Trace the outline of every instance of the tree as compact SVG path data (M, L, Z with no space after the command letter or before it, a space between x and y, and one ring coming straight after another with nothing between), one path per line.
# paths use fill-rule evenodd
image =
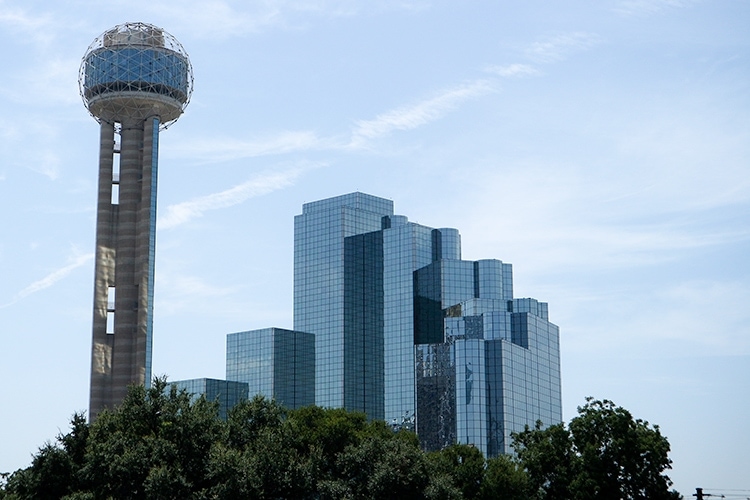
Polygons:
M450 483L460 494L462 498L476 498L482 485L485 472L485 459L481 451L473 445L455 444L442 450L428 454L431 466L431 477L446 476Z
M682 498L677 492L669 489L672 483L664 471L672 467L668 454L670 448L667 439L661 434L658 426L650 426L648 422L633 418L630 412L607 400L599 401L587 397L587 403L578 409L578 416L572 419L567 429L561 424L542 429L539 422L533 431L527 427L525 431L514 435L514 447L520 461L528 473L532 487L542 499L565 498L586 500L591 499L612 499L654 500Z
M275 401L256 396L252 400L243 402L234 407L229 413L222 439L214 443L209 461L210 498L306 498L313 489L314 482L307 470L304 458L297 451L294 440L288 428L286 410Z
M177 390L175 386L168 387L166 379L157 377L149 389L139 386L132 386L120 407L113 411L103 411L91 426L84 464L80 472L85 489L94 493L97 498L139 498L145 495L151 498L188 498L194 493L207 487L205 472L213 443L219 439L221 429L217 404L202 397L193 402L187 392Z
M70 433L58 437L56 443L47 443L35 456L29 468L17 471L10 476L4 490L8 498L78 498L192 498L207 487L205 472L213 443L219 438L221 422L218 418L218 406L201 398L194 402L185 391L177 391L175 387L168 389L166 379L155 379L151 387L133 386L119 408L102 412L93 424L87 424L82 414L73 415Z
M364 413L314 406L287 411L274 400L257 397L234 406L225 422L218 417L217 405L168 385L165 379L155 379L151 388L132 387L122 405L111 411L103 411L92 425L80 414L73 415L70 432L41 447L29 467L0 477L0 500L41 499L90 500L97 498L140 498L231 499L238 498L353 499L409 498L429 500L490 499L633 499L677 499L680 494L668 491L671 483L663 471L669 468L669 445L658 429L608 401L588 400L569 425L537 426L513 436L517 456L502 456L486 460L478 448L460 443L432 453L421 452L416 435L407 431L394 432L381 421L368 420Z
M513 446L517 453L518 459L528 474L529 485L532 492L543 492L542 498L556 499L561 498L570 499L574 498L571 486L579 460L573 449L570 434L563 424L559 424L543 429L541 422L537 422L534 430L530 430L527 425L525 432L513 435Z
M400 439L397 434L369 436L356 445L349 445L336 457L336 472L331 481L324 485L323 498L381 499L386 500L394 498L406 498L418 500L424 497L424 492L429 480L427 464L424 454L419 448L416 442L410 439Z
M532 497L531 493L532 491L528 475L524 469L522 464L514 457L507 455L501 455L488 460L482 483L477 498L484 500L493 500L499 498L506 500L526 500Z
M55 443L46 443L33 458L31 466L10 475L3 490L8 493L7 498L59 499L76 491L79 487L78 471L83 464L89 429L83 414L76 413L71 420L71 433L64 435L58 435ZM3 498L1 490L0 498Z

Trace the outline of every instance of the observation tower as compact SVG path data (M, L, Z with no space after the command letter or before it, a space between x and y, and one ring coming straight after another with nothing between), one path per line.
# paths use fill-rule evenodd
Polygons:
M92 421L104 408L112 408L122 402L130 384L150 385L151 372L152 328L158 152L159 132L178 120L189 102L193 86L192 66L183 47L173 36L162 29L145 23L125 23L108 30L94 40L84 55L79 72L79 88L84 104L90 113L100 124L100 141L92 350L89 417Z

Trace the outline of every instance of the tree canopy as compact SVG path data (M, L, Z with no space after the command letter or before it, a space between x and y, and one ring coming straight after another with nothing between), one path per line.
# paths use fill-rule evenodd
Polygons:
M682 498L678 493L670 489L672 483L664 471L671 468L671 461L668 456L670 449L667 439L661 434L658 426L652 426L646 421L633 418L630 412L608 400L599 401L588 397L586 404L578 409L578 416L572 419L567 429L563 423L542 429L540 424L514 436L514 448L528 475L532 490L542 499L564 498L578 500L598 499L653 500Z
M369 421L363 413L312 406L288 411L273 401L258 396L231 409L226 420L218 418L218 404L177 390L163 379L156 379L151 388L133 387L122 405L113 411L103 411L91 425L81 413L73 415L70 431L40 448L29 467L5 476L0 499L64 499L149 498L222 499L226 498L295 499L425 499L680 498L668 493L669 480L660 473L669 466L669 445L659 431L606 401L589 401L570 424L526 430L515 437L517 455L486 459L476 447L459 444L431 453L422 452L415 434L407 431L392 432L382 421Z

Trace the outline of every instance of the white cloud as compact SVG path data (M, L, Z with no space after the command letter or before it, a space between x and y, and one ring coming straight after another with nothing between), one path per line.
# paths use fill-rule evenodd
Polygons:
M173 314L182 311L193 311L197 308L206 304L206 300L224 297L231 297L239 293L240 289L236 286L220 286L209 284L197 276L178 275L174 276L164 272L159 272L159 284L158 307L160 313Z
M614 9L617 12L624 15L646 15L655 13L667 8L681 8L695 2L692 0L621 0Z
M203 196L167 207L165 215L158 220L157 227L161 229L168 229L181 225L201 216L206 212L228 207L242 203L248 199L263 195L290 186L307 168L295 168L284 171L265 173L236 186L220 192Z
M596 34L578 32L561 34L547 38L541 41L535 42L526 50L526 55L533 60L544 63L549 63L565 60L569 54L576 51L586 50L599 43L599 38Z
M23 9L19 8L13 8L0 3L0 24L12 31L22 32L32 40L39 42L47 42L52 39L50 27L54 24L51 15L34 15Z
M0 119L0 138L8 141L15 140L21 137L20 127L16 124L11 124L9 120L5 119Z
M496 255L502 255L512 261L523 261L528 267L524 269L527 275L541 276L564 269L569 271L578 270L582 272L596 271L607 272L662 265L684 257L684 251L701 248L725 246L750 239L750 233L746 231L704 233L686 228L676 228L667 223L648 225L627 225L615 227L609 224L585 219L581 214L571 215L571 211L559 206L561 214L557 218L551 205L542 212L547 212L546 218L541 214L517 212L518 218L505 218L490 209L485 216L479 215L467 231L462 231L474 247L496 249ZM495 231L489 234L481 233L488 227L494 227ZM480 259L485 256L472 256Z
M618 133L614 157L628 158L633 165L631 171L637 171L642 184L650 186L659 195L652 197L653 205L663 210L700 210L750 202L750 179L747 174L750 155L750 130L745 123L729 119L721 110L713 110L709 103L698 106L687 96L672 104L649 104L648 109L631 108L634 117L640 118ZM683 109L677 107L684 102Z
M398 10L411 11L420 11L429 8L430 2L426 0L406 1L408 0L381 0L377 2L362 2L358 0L289 0L281 2L276 2L277 5L283 5L284 10L296 12L315 12L330 17L345 17L367 13Z
M195 0L191 2L161 2L155 3L149 8L156 17L163 17L175 20L175 26L170 25L167 29L176 31L187 30L199 37L216 38L224 38L257 32L266 27L280 22L279 15L279 9L271 2L263 2L253 3L253 11L245 11L235 8L228 2L220 0ZM195 14L200 11L200 15Z
M477 80L444 91L433 97L417 103L395 109L379 115L375 119L358 121L352 133L351 147L361 147L369 140L385 136L396 130L411 130L441 118L446 113L454 109L463 102L486 94L494 90L489 80Z
M324 148L327 141L319 139L313 132L305 131L287 131L269 137L246 140L230 138L208 139L196 139L175 148L183 156L196 160L213 163L262 156L288 153L296 151Z
M50 287L70 274L72 271L89 263L94 257L94 253L90 253L77 256L67 265L52 272L43 278L32 283L16 294L15 298L11 302L0 307L7 307L28 296Z
M472 205L462 207L469 215L462 227L468 252L472 247L497 249L495 253L509 259L533 263L534 269L526 271L538 275L561 269L577 269L612 270L655 265L681 258L686 250L732 245L750 239L750 230L743 226L734 226L724 219L706 219L703 211L706 201L696 201L683 193L673 194L669 174L654 178L652 185L644 184L645 171L624 169L620 172L602 169L597 172L592 169L551 161L545 165L528 162L503 165L501 173L493 175L486 173L473 188ZM720 196L710 206L722 207ZM701 197L698 183L695 188L696 198ZM483 258L487 255L473 255L469 258Z
M240 295L242 287L235 285L218 285L209 283L205 279L190 274L167 269L162 266L159 268L156 294L157 300L155 307L161 315L172 315L189 311L193 313L200 311L204 314L217 314L216 308L221 307L221 313L226 312L224 308L230 303L235 304L235 297Z
M581 352L595 352L599 354L628 351L647 356L655 352L669 352L674 355L740 355L750 353L750 342L744 328L750 318L750 314L745 306L750 298L750 290L744 283L712 280L693 280L666 284L652 283L635 291L631 289L600 289L568 298L571 290L558 290L551 292L557 296L554 302L558 308L567 308L570 316L566 321L570 324L580 323L576 316L592 314L596 321L590 326L580 330L567 339L568 349Z
M45 104L51 101L63 104L73 104L80 101L75 71L78 67L80 62L77 58L70 58L66 59L57 58L42 61L42 65L33 67L24 76L20 77L19 89L24 89L15 96L17 100L37 106L41 103Z
M28 166L29 169L43 175L53 181L59 178L60 172L60 158L55 154L49 151L43 153L37 158L32 160L32 161Z
M439 119L465 101L482 96L495 90L489 79L481 79L444 90L433 97L414 104L405 106L380 114L374 119L357 121L348 144L337 137L320 137L310 131L287 131L266 137L249 139L224 138L192 140L174 148L180 156L207 163L222 162L254 157L284 154L297 151L355 149L366 146L368 141L382 137L399 130L411 130ZM495 69L508 75L532 74L534 70L528 66L514 65L510 67Z
M529 65L516 63L506 66L490 65L485 68L485 71L492 73L504 78L535 76L540 74L539 70Z
M240 7L236 7L230 2L222 0L194 0L178 2L155 2L149 9L154 15L178 20L175 26L168 29L187 30L196 35L209 38L223 38L261 32L271 28L290 28L297 29L308 22L301 16L312 15L331 18L348 17L376 12L394 10L412 11L423 10L430 5L426 0L409 1L401 0L392 0L376 2L361 2L354 0L281 0L245 3ZM201 16L196 16L195 12L200 12Z

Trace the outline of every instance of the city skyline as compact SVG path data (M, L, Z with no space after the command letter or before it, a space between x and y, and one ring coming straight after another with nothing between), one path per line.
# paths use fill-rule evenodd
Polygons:
M82 107L75 82L82 52L94 35L128 20L146 21L173 33L187 49L196 72L196 89L185 116L160 145L153 370L174 380L224 376L224 335L273 325L292 329L293 219L303 203L353 191L370 192L397 201L398 211L419 224L460 228L466 260L494 257L514 264L516 296L533 296L551 304L553 321L561 327L563 416L567 422L586 396L609 399L661 428L671 443L675 486L686 496L697 487L747 489L745 449L750 445L750 432L735 426L750 417L745 395L750 393L750 269L746 257L750 251L750 176L749 7L739 1L633 0L503 3L482 1L462 6L427 0L362 4L337 0L252 4L231 1L106 4L79 0L75 9L47 2L0 1L0 31L5 72L0 90L0 207L5 215L0 250L0 372L9 383L4 400L21 409L2 412L0 472L26 466L36 449L66 427L71 413L87 409L96 190L96 124Z
M472 444L488 456L511 452L511 435L539 422L546 426L562 422L559 328L549 321L548 304L529 298L514 298L512 265L493 258L471 261L462 259L460 231L456 228L434 228L410 222L406 215L395 212L393 201L358 191L304 204L294 223L294 328L315 337L315 405L361 411L392 426L411 425L424 449L434 451L456 443Z

